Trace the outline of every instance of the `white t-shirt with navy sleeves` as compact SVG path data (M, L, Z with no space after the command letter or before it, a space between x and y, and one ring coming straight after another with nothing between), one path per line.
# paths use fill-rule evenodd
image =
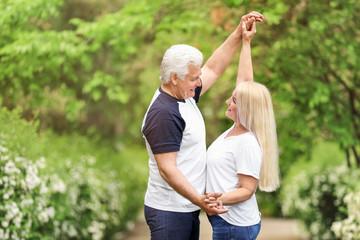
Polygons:
M262 160L262 150L256 138L253 133L249 132L236 136L232 136L225 138L230 131L234 126L234 125L217 138L210 146L207 151L207 173L206 192L217 192L228 193L238 188L238 174L244 174L259 179ZM257 203L255 194L254 192L250 199L230 206L225 206L223 207L230 210L226 213L218 215L231 225L242 226L250 226L259 223L260 219L260 214Z
M145 205L156 209L169 211L182 212L190 212L201 209L192 203L174 190L160 175L154 154L170 152L178 152L176 162L179 169L188 181L200 194L204 194L205 190L206 172L206 136L204 120L196 104L200 96L201 86L196 89L194 98L190 98L183 100L177 99L163 91L160 87L155 93L148 109L145 115L142 126L142 132L145 139L147 149L149 156L149 176L148 187L145 196Z

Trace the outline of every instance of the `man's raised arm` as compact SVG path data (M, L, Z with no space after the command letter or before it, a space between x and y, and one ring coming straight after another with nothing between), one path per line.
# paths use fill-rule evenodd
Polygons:
M202 88L201 95L207 91L220 77L229 65L235 54L241 42L242 38L242 23L246 22L248 19L253 18L258 22L262 22L263 16L259 13L254 11L242 17L240 23L234 31L225 41L219 48L217 48L202 68L202 75L201 75L203 87Z

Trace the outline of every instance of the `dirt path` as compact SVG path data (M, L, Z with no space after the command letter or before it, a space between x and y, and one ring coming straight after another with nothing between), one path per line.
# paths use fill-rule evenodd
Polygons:
M300 228L295 220L284 219L270 218L262 218L262 227L259 235L257 239L260 240L304 240L308 239L305 234L301 234ZM138 220L135 224L132 231L127 235L118 240L146 240L150 239L150 233L145 221L144 216L140 215ZM200 240L211 240L212 236L212 231L211 226L205 214L203 212L200 216L201 225L200 232Z

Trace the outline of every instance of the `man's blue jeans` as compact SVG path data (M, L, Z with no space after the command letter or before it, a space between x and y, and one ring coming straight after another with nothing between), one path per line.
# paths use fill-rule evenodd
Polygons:
M186 213L166 211L159 210L149 207L145 205L144 209L144 213L146 221L150 229L151 233L151 240L199 240L200 225L199 216L200 210L193 212Z
M257 237L260 231L261 225L261 221L257 224L256 225L241 227L243 226L237 226L230 224L223 219L217 215L211 215L213 216L208 216L208 218L213 228L213 240L255 240Z

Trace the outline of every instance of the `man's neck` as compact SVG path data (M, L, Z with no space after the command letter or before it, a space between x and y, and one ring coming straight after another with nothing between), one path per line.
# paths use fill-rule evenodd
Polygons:
M165 92L171 96L175 98L180 99L177 95L174 87L170 83L166 84L162 83L164 84L161 84L161 89ZM182 98L181 100L183 100Z

